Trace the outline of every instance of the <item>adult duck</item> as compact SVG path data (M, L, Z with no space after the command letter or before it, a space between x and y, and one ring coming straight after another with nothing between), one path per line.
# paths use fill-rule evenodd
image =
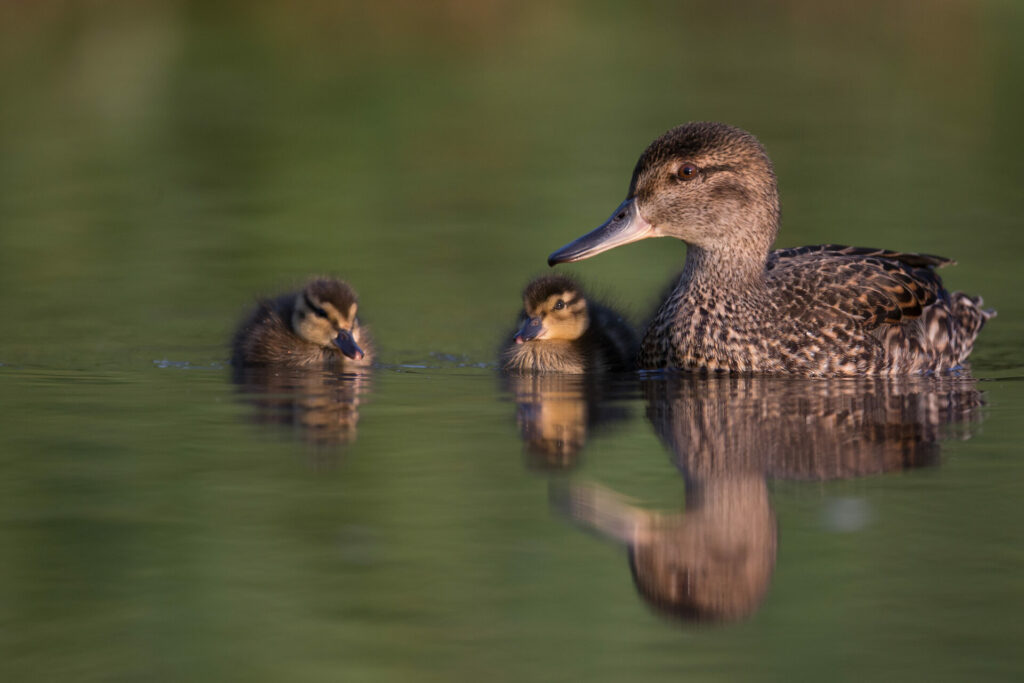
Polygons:
M646 369L674 368L692 371L769 373L815 376L897 375L957 370L966 361L980 328L994 312L982 310L981 299L946 290L934 269L953 262L933 255L834 245L821 245L771 251L781 220L774 167L755 136L726 124L701 122L674 127L651 144L637 162L626 199L603 225L551 254L549 264L578 261L628 243L652 237L672 236L688 244L682 276L647 328L639 357L639 366Z

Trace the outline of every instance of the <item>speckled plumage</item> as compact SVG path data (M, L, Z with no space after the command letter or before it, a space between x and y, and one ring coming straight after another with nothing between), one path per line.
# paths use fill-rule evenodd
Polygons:
M344 282L331 278L317 278L310 281L303 290L261 301L237 329L232 342L232 364L238 366L278 365L292 367L361 367L371 364L374 351L369 331L355 320L354 312L358 304L355 292ZM312 343L298 334L295 327L297 308L301 308L304 295L308 295L316 303L333 308L332 315L337 311L343 318L351 309L353 320L347 322L352 325L352 337L361 348L364 356L360 359L346 357L336 345Z
M580 335L567 338L537 339L507 345L502 352L502 368L511 372L551 372L578 373L633 370L636 353L639 346L636 334L630 325L619 313L588 298L576 281L564 276L545 276L532 281L524 291L524 309L519 318L520 326L536 314L559 315L553 312L541 311L546 301L565 293L570 304L563 315L584 319L585 328ZM578 296L578 304L572 300Z
M696 371L770 373L815 376L895 375L954 370L965 363L980 329L993 312L981 310L981 299L945 290L934 269L953 262L942 257L865 248L824 245L769 251L779 229L779 200L773 168L761 144L750 133L718 123L694 123L674 128L652 143L637 162L627 199L607 224L551 255L550 263L579 260L610 248L648 237L672 236L688 244L683 274L650 323L643 340L639 366L648 369L672 368Z
M828 245L773 251L766 262L763 283L736 293L700 278L682 278L649 325L642 344L640 367L739 372L787 373L816 376L891 375L948 371L963 364L973 347L975 337L989 314L980 309L981 301L957 292L948 294L933 268L951 262L940 257Z

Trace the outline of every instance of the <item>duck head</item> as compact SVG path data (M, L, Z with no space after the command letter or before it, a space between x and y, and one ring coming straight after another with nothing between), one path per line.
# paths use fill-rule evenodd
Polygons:
M358 344L359 326L356 316L358 304L355 292L345 283L335 279L319 278L309 282L296 298L292 320L292 328L298 336L307 341L327 348L336 347L347 357L356 360L363 359L364 353Z
M582 336L589 326L589 316L586 301L579 285L569 278L562 276L547 276L536 279L524 289L524 312L523 321L515 337L516 344L537 340L554 340L573 341Z
M652 237L676 237L691 246L714 252L747 252L765 257L778 231L779 207L777 187L772 165L763 147L755 137L745 131L719 123L685 123L670 130L649 145L637 162L627 196L606 222L591 232L564 246L548 256L549 265L582 260L621 245Z

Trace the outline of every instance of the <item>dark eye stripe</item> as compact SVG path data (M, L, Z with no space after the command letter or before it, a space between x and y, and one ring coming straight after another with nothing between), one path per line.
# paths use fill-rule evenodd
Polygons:
M733 171L735 166L727 164L718 165L706 166L701 169L705 174L722 171Z
M318 316L329 320L328 313L322 308L313 302L310 298L307 293L303 292L303 298L306 305L312 312Z

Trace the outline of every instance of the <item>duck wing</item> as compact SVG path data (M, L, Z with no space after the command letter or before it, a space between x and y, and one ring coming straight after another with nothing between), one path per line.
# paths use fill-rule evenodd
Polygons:
M927 254L907 253L879 249L833 245L817 245L773 251L769 255L766 268L768 279L776 281L789 296L783 307L793 315L808 315L815 307L826 306L861 320L866 329L874 329L884 325L898 325L908 319L919 318L927 307L946 295L941 280L933 269L954 263L951 259Z

